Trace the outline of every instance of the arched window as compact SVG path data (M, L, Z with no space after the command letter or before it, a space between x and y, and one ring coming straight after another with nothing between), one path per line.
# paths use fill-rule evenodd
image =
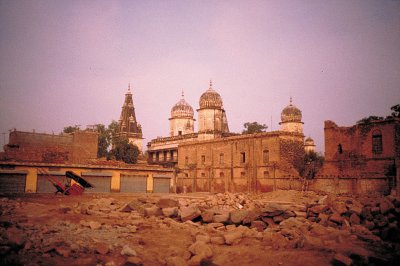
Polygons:
M383 150L382 135L381 131L379 130L374 130L372 133L372 150L373 154L381 154Z
M220 172L219 175L220 178L224 178L224 172Z

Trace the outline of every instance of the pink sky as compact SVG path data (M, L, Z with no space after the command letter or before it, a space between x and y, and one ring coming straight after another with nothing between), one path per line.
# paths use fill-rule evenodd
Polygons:
M278 129L281 111L288 103L291 96L295 105L303 111L304 134L315 139L318 150L323 150L323 121L330 119L341 125L351 125L361 118L371 115L385 116L390 114L390 107L400 102L400 1L251 1L8 1L0 0L0 133L8 133L8 129L53 133L60 133L64 126L79 124L83 126L100 123L108 125L113 119L118 121L128 82L132 84L137 119L142 124L145 143L158 136L168 136L170 109L180 98L181 90L185 90L185 99L197 110L200 95L208 88L209 79L213 79L214 87L222 96L231 131L242 132L244 122L253 121L266 124L274 130Z

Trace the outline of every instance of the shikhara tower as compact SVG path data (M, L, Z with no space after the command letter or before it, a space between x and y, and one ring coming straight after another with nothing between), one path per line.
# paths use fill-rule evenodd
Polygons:
M118 122L118 130L117 137L123 137L128 139L129 143L136 145L142 154L142 142L143 138L141 125L137 122L135 112L131 90L130 83L128 86L128 90L125 95L125 100L122 109L119 121Z

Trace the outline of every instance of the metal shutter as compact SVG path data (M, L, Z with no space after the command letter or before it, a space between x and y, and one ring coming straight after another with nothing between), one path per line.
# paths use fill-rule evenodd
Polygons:
M153 182L153 192L156 193L169 193L170 191L170 178L168 177L154 177Z
M147 176L139 176L121 175L121 181L120 192L127 193L146 193L147 189Z
M82 175L82 177L95 187L93 188L85 189L85 193L107 193L111 192L111 177L107 176L88 176Z
M52 183L48 180L46 175L38 175L37 178L37 193L55 193L57 190ZM66 181L66 179L65 175L51 175L51 179L59 181L61 184L65 185Z
M1 173L0 176L0 193L23 193L25 192L26 178L26 174L5 174Z

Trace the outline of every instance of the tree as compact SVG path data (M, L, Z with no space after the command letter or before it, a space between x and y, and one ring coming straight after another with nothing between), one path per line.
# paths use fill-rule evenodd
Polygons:
M110 139L110 144L114 145L114 140L116 140L116 136L118 131L119 124L115 120L111 120L113 121L108 125L108 131Z
M108 149L110 145L110 141L111 139L109 131L103 124L98 124L94 126L99 135L98 138L98 148L97 157L99 158L103 157L107 157L108 153Z
M114 142L113 149L110 151L109 156L114 158L119 161L124 161L124 162L129 164L133 164L137 163L137 161L139 153L139 149L137 146L130 143L129 142L127 138L116 138L118 139L114 139Z
M383 120L384 118L385 117L375 116L368 116L370 117L366 117L356 122L358 124L370 123L370 122L379 120Z
M264 124L260 124L257 122L248 122L244 123L244 129L242 132L242 134L251 134L256 133L265 132L268 127Z
M75 125L73 126L68 126L63 128L63 133L72 133L76 131L79 131L80 129L80 125Z
M392 112L393 111L391 115L392 117L396 117L399 118L400 116L400 104L398 104L391 107Z
M305 152L303 156L303 160L300 161L296 163L295 167L299 173L302 177L310 179L314 178L317 172L322 168L324 161L324 156L319 153L317 153L312 151L310 152Z

